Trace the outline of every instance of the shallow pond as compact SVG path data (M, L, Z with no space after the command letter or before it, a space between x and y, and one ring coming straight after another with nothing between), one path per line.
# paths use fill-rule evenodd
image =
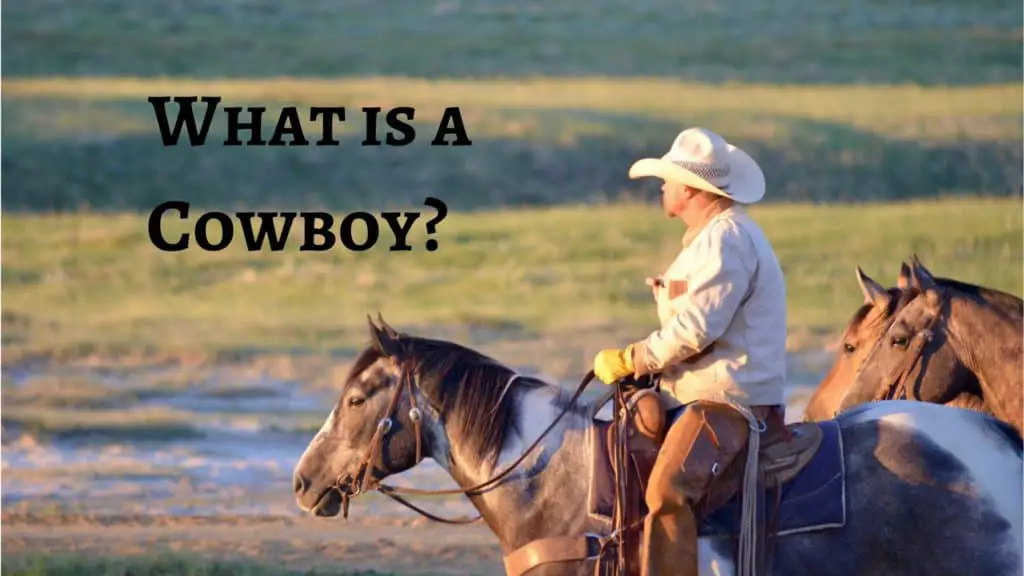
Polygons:
M259 375L246 378L213 372L191 381L130 378L91 371L5 371L2 449L2 505L4 512L72 512L101 515L114 514L233 515L300 516L291 494L291 471L336 398L336 392L313 389ZM800 419L805 402L827 368L826 355L792 360L788 401L788 420ZM447 489L455 485L439 466L428 459L415 468L392 478L390 484ZM368 495L353 502L351 514L409 518L416 514L380 495ZM448 516L474 513L463 497L417 499L426 508Z

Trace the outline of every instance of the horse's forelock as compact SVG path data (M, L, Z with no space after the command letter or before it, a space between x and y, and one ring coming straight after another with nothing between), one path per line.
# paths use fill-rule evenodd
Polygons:
M893 287L885 291L892 297L888 299L887 308L878 315L878 320L883 321L889 318L899 309L912 299L912 294L908 291ZM877 306L873 303L868 302L863 304L856 310L851 319L845 332L846 334L857 333L863 326L873 311L877 311Z
M345 386L349 385L352 381L359 377L362 373L384 356L376 347L371 346L364 349L357 357L355 361L349 370L345 378Z

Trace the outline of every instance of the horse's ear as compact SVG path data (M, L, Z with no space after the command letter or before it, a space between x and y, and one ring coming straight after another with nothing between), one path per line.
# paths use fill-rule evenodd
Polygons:
M393 354L395 347L395 339L388 331L386 327L379 327L374 324L372 317L368 313L367 317L370 333L371 344L380 352L384 355L389 356Z
M891 296L883 287L863 272L859 264L856 268L856 272L858 283L863 293L865 303L877 306L888 306Z
M392 328L384 319L381 313L378 310L378 320L381 326L387 333L390 337L397 340L400 336L399 332Z
M937 285L932 274L920 263L915 254L911 269L911 273L913 280L913 285L923 292L936 289Z
M939 308L942 298L942 290L932 275L920 262L915 255L912 269L912 273L916 287L924 294L927 303L931 308L935 309Z
M906 262L901 262L900 272L897 279L897 285L901 290L905 290L909 288L913 285L913 278L910 267L908 266Z

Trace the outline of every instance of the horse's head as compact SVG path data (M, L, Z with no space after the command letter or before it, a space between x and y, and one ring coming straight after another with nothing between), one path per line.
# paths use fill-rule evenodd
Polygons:
M825 420L834 416L849 385L855 378L866 356L881 336L902 295L911 283L909 266L902 263L897 288L886 289L866 274L860 267L856 267L856 277L864 297L864 302L854 314L842 334L840 348L833 365L806 405L804 420L809 421Z
M859 369L839 407L840 411L865 402L904 396L927 402L947 403L962 392L962 384L967 373L949 342L948 321L948 292L915 257L911 269L911 282L904 302L885 325L883 333L864 355Z
M472 477L493 466L503 447L508 433L517 433L521 414L517 399L527 389L548 388L552 397L558 396L558 388L535 378L517 376L515 371L482 354L451 342L400 334L380 320L380 327L369 321L372 345L361 353L346 378L339 399L319 432L315 435L297 465L294 474L294 489L298 507L321 516L337 516L347 497L374 487L387 476L400 473L418 464L423 457L431 457L458 481L472 481Z
M343 496L359 493L361 489L391 474L403 472L417 464L417 425L429 438L432 425L436 425L435 413L411 378L415 376L404 366L402 353L403 337L381 320L381 327L369 321L372 344L361 353L345 379L340 396L325 422L309 444L295 468L293 480L296 500L300 508L321 516L334 516L340 513Z

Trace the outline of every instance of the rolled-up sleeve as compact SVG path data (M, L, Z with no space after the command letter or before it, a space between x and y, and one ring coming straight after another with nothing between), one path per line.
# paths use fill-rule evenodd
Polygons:
M636 345L637 373L654 373L663 370L666 366L702 351L720 337L726 331L749 288L756 263L752 242L738 226L731 222L719 221L694 241L699 245L691 246L704 260L689 277L687 290L673 299L672 304L675 313L662 326Z

